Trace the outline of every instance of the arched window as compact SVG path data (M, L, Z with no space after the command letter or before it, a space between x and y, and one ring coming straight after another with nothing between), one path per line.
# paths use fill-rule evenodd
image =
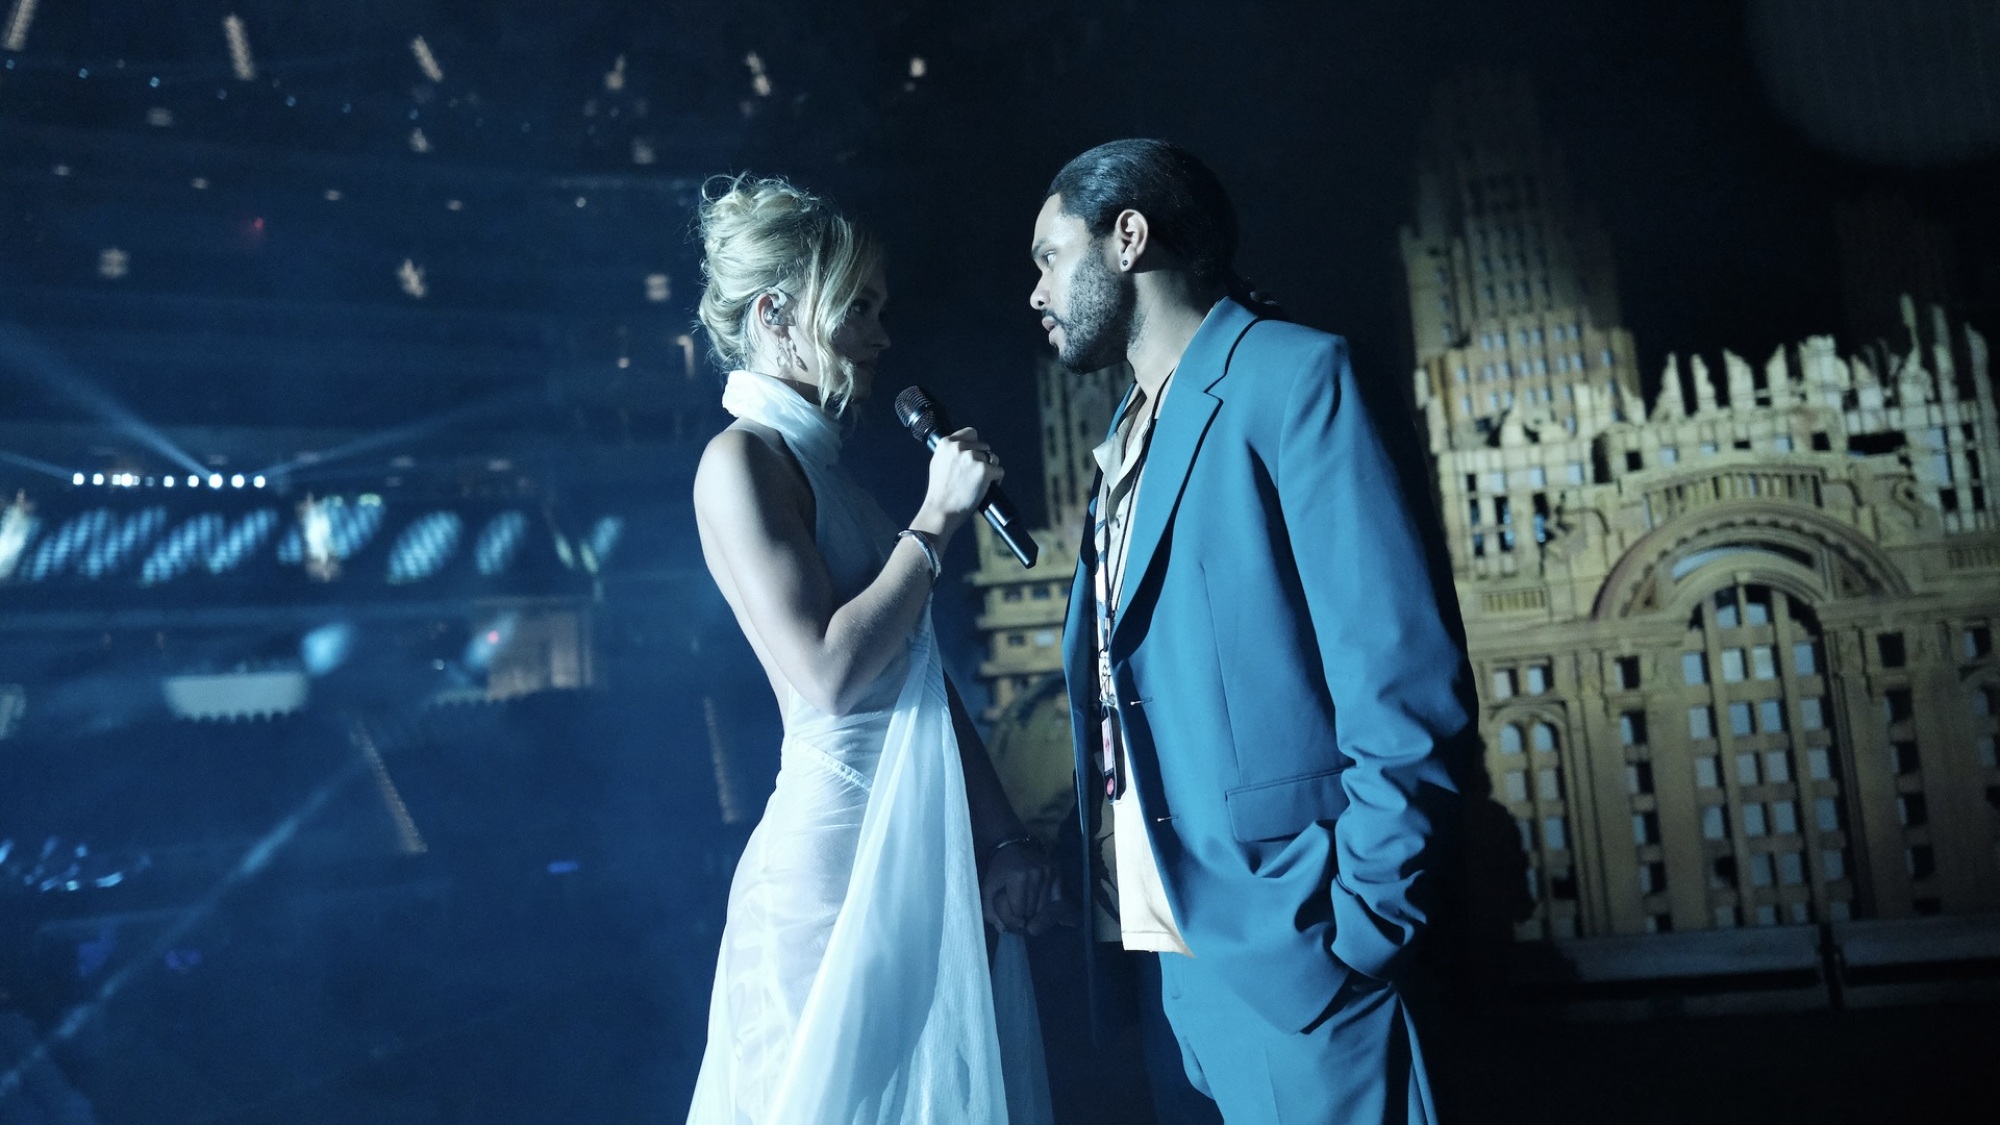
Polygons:
M1518 754L1523 752L1523 743L1522 732L1518 726L1510 723L1502 727L1500 734L1500 748L1502 753L1509 754Z
M1532 729L1532 748L1537 751L1556 751L1558 744L1556 729L1550 724L1545 722L1537 722Z

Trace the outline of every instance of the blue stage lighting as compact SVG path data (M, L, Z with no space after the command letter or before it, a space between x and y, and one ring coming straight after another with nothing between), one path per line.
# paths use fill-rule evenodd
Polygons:
M462 531L463 521L455 512L441 511L428 514L410 524L392 547L389 563L388 581L393 584L418 581L437 573L454 551Z
M505 571L523 541L528 522L527 517L520 511L514 510L501 513L490 520L479 536L474 552L478 570L481 575L490 577Z
M158 543L141 568L140 581L142 585L152 585L167 581L187 571L197 559L209 553L214 543L223 536L225 519L219 514L207 513L186 520Z

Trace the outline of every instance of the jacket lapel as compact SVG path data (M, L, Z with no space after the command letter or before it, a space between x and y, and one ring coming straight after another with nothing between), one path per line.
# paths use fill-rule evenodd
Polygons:
M1127 592L1114 629L1114 644L1133 615L1128 610L1149 594L1148 580L1154 558L1173 520L1199 448L1222 401L1214 390L1227 372L1228 359L1241 336L1257 318L1243 306L1225 297L1213 307L1183 354L1154 429L1133 514L1123 585Z

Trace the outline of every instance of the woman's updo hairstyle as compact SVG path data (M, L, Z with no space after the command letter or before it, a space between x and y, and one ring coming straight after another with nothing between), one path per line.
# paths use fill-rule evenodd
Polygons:
M778 293L784 320L815 356L822 408L837 415L846 409L856 389L853 368L834 354L830 344L883 256L877 238L844 216L827 200L777 178L713 176L704 186L698 220L704 255L701 267L705 283L698 315L717 361L727 368L744 367L752 358L749 319L757 299L765 293Z

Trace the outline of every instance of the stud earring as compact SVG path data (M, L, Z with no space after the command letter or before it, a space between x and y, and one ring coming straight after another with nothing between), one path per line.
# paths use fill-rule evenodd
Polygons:
M1121 258L1121 268L1130 268L1130 262L1129 258Z

